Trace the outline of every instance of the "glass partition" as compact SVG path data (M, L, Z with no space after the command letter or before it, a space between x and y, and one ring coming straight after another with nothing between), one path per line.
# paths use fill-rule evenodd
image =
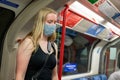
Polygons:
M90 63L88 63L91 58L89 59L91 46L96 39L92 37L82 34L72 30L72 29L67 28L66 31L65 39L64 48L64 52L63 67L63 72L62 70L63 76L74 74L84 73L89 71L88 68L89 70L88 65ZM60 42L62 30L61 27L57 29L57 37L56 42L58 46L59 50L58 48L58 58L59 60L60 52ZM59 65L59 62L58 63Z

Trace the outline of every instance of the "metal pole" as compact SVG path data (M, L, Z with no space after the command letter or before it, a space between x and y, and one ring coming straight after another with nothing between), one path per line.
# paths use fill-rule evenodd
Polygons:
M66 30L66 14L68 10L69 6L68 5L64 5L66 6L63 12L63 17L62 30L61 42L60 49L60 56L59 69L59 73L58 74L59 80L61 80L62 74L62 68L63 64L64 50L64 43Z

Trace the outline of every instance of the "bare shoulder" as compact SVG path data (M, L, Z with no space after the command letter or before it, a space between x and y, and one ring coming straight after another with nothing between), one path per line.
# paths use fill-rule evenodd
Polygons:
M28 49L26 50L30 49L32 49L30 50L34 49L34 47L32 39L30 37L26 37L21 43L19 46L20 49Z

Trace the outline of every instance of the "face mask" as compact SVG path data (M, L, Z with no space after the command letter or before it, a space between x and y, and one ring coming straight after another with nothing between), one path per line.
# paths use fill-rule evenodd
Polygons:
M51 36L54 32L56 29L56 25L52 25L46 24L44 26L44 35L49 36Z

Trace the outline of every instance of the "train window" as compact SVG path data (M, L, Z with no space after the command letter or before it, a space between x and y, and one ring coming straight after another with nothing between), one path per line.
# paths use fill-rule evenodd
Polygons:
M106 75L108 76L116 70L117 67L118 67L119 69L120 67L120 60L119 62L120 58L120 54L118 54L119 52L118 53L119 49L119 44L120 46L119 42L120 43L119 41L118 43L114 44L107 48L107 49L105 53L105 57L106 55L105 60L105 67ZM117 66L116 68L116 64Z
M105 62L106 66L106 75L109 76L113 71L114 73L115 68L115 64L116 60L114 59L110 59L110 48L108 48L105 55L106 55L106 64Z
M115 60L116 58L117 50L118 49L114 47L110 47L110 60Z
M0 7L0 66L1 66L2 52L3 43L5 35L10 25L14 19L15 15L15 13L13 11Z
M63 66L63 70L62 72L63 76L74 74L76 74L88 72L88 68L89 56L90 56L89 52L92 44L95 40L95 38L90 37L77 32L67 28L66 31L65 39L64 48L64 53ZM58 59L60 55L60 44L61 32L62 32L61 28L58 28L57 31L57 37L56 41L59 46L57 47L59 48L58 51Z

